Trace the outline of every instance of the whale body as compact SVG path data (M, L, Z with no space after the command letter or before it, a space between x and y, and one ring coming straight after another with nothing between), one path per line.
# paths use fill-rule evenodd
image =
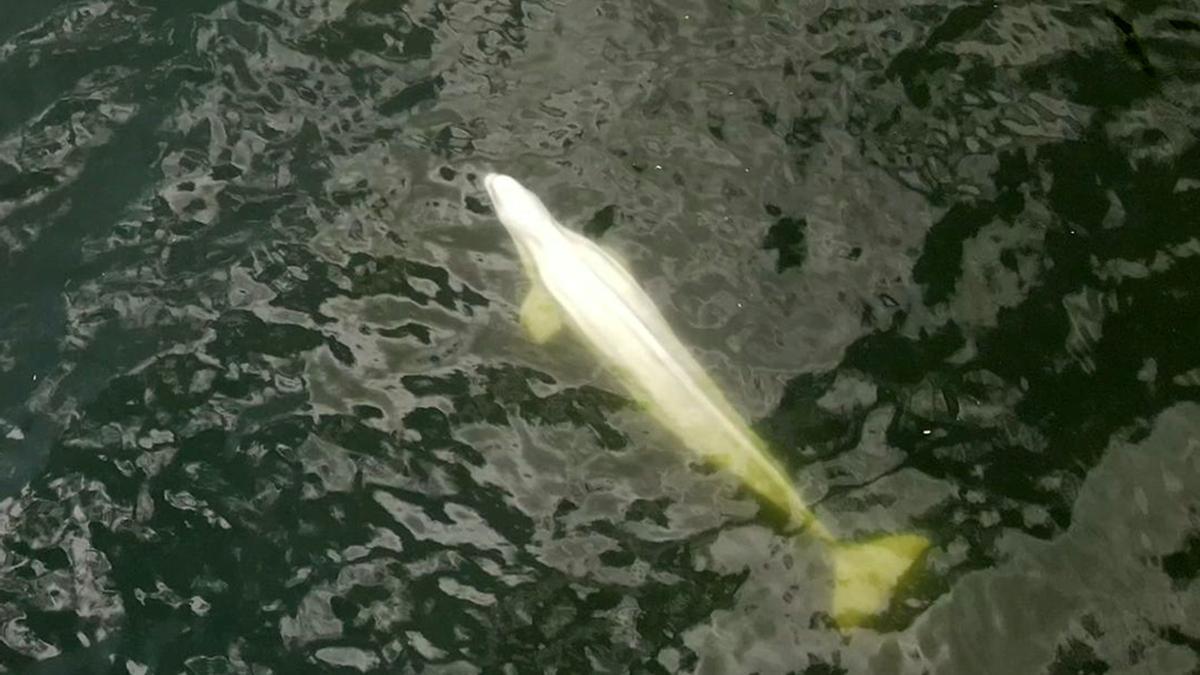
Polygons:
M589 239L561 225L536 195L509 176L492 173L482 179L497 217L511 235L532 286L521 308L521 323L534 342L546 342L568 325L622 383L627 392L700 459L730 472L772 509L782 512L789 529L802 530L828 544L834 580L830 613L841 628L857 625L887 608L897 582L929 546L928 539L916 534L893 535L856 543L839 542L813 514L790 478L665 321L655 304L620 261Z

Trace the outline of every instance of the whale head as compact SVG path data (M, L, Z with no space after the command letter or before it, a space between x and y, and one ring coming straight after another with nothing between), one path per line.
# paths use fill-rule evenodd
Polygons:
M530 249L540 248L547 238L558 230L558 223L538 197L514 179L506 175L494 173L489 173L482 179L497 217L520 247Z

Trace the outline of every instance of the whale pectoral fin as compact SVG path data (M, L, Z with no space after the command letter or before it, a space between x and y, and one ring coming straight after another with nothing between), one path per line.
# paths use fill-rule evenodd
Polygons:
M541 283L536 282L525 299L520 310L520 321L523 328L531 340L539 344L546 342L558 334L563 325L563 318L560 310L553 298Z
M929 540L919 534L885 536L863 542L834 544L831 555L835 580L832 602L832 613L835 621L842 630L852 628L888 608L897 584L930 545Z

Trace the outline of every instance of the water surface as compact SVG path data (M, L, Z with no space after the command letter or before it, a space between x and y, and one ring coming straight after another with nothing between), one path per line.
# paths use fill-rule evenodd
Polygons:
M27 673L1035 673L1196 673L1200 643L1200 281L1200 10L1195 3L593 2L4 0L0 27L0 672ZM920 530L936 545L891 609L868 628L841 636L827 616L829 579L819 547L775 530L731 479L699 468L570 340L532 346L515 323L525 282L511 243L492 216L478 178L490 169L519 176L564 220L625 258L675 327L788 466L824 520L843 537Z

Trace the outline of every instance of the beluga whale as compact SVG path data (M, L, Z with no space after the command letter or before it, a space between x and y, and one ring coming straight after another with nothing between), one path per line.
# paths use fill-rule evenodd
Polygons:
M520 323L533 341L543 344L567 327L578 336L627 390L627 394L702 460L732 474L771 509L782 513L787 530L806 533L822 542L833 574L830 614L841 630L859 626L889 607L895 587L929 546L929 540L918 534L887 535L864 541L841 541L818 520L791 479L668 324L650 297L618 259L589 239L561 225L535 194L509 176L490 172L482 179L496 216L509 233L532 286L520 309Z

